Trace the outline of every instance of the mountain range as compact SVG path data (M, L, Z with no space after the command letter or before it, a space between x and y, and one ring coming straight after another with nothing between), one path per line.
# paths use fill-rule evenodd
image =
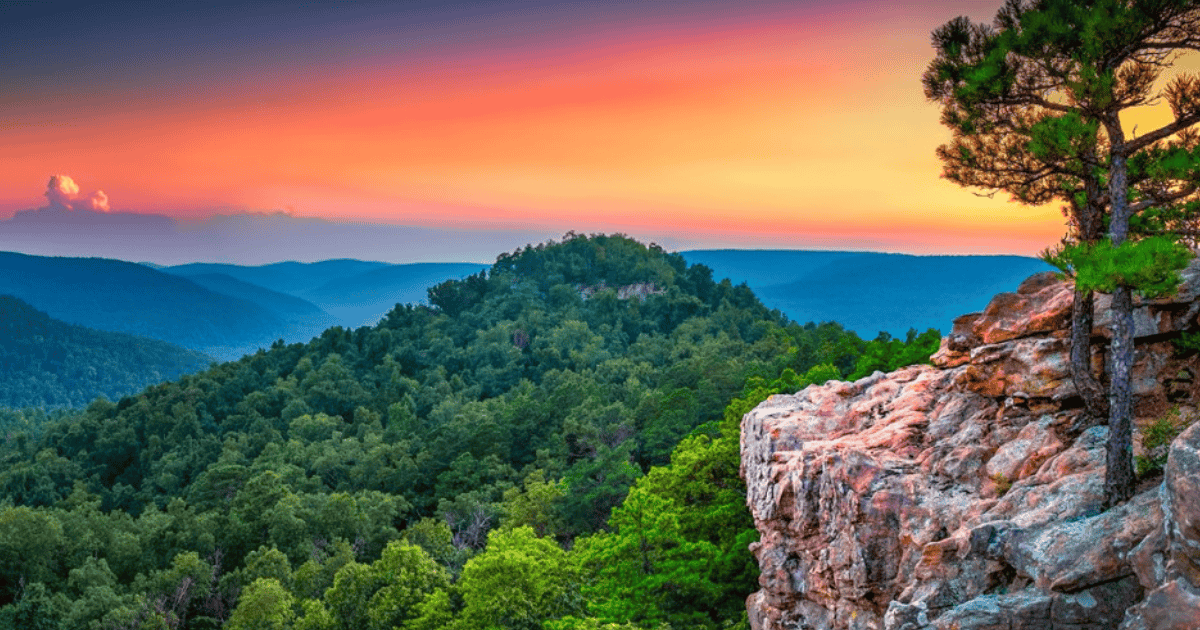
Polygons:
M279 295L288 295L305 303L317 307L339 325L352 328L375 323L398 303L420 303L426 300L426 289L449 278L461 278L489 267L478 263L419 263L394 265L380 262L341 259L310 263L286 262L260 266L197 263L161 268L166 272L198 281L214 276L221 276Z
M424 303L428 288L450 278L462 278L488 267L477 263L431 263L397 264L349 259L336 259L307 263L291 261L255 266L215 263L191 263L173 266L132 263L113 259L44 257L0 251L0 294L12 295L55 318L76 325L160 339L228 361L282 339L286 342L304 341L335 325L351 328L374 324L398 303ZM954 315L981 309L992 294L1014 288L1025 277L1051 268L1037 259L1014 256L920 256L866 252L774 250L694 250L681 253L689 263L702 263L713 270L715 278L748 285L766 304L800 323L834 321L868 339L882 332L902 337L909 328L947 330Z
M1035 273L1055 269L1038 259L1018 256L919 256L890 253L836 251L760 250L696 250L680 252L689 263L705 265L713 269L715 278L727 277L736 283L745 282L764 303L800 323L834 321L868 339L882 332L902 338L910 327L922 331L932 327L947 334L954 316L982 310L994 294L1014 290L1023 279Z
M558 235L550 232L521 229L481 229L463 230L392 224L339 222L286 214L237 212L220 214L201 220L185 220L162 215L115 211L103 212L52 206L20 211L0 222L0 251L18 251L43 256L100 257L152 262L157 265L179 265L197 261L226 262L247 265L266 265L280 260L319 261L342 258L352 251L354 258L395 262L456 262L462 260L490 260L497 252L511 250Z
M317 263L281 263L259 267L205 264L162 267L101 258L43 257L0 251L0 295L9 294L66 323L159 339L229 361L283 339L286 343L305 341L333 326L356 327L375 323L397 304L423 300L427 286L475 272L484 265L465 263L433 263L406 265L336 259Z

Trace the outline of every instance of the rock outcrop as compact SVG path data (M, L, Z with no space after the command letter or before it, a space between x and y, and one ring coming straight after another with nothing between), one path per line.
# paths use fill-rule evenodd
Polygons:
M662 294L666 292L652 283L640 283L610 287L603 283L589 286L579 285L578 289L582 298L586 300L601 292L611 288L615 290L618 299L622 300L635 299L644 300L650 295Z
M761 567L760 589L746 600L753 630L967 630L1200 629L1200 424L1193 425L1172 441L1163 474L1146 478L1133 500L1108 511L1102 509L1107 427L1087 420L1069 374L1068 353L1072 286L1050 274L1039 274L1024 282L1015 293L996 296L984 312L958 318L931 366L916 366L851 382L835 382L767 400L743 418L742 473L747 482L749 506L762 537L752 547ZM1200 306L1200 265L1185 271L1185 282L1175 298L1141 303L1137 309L1136 426L1143 429L1164 416L1196 418L1198 358L1179 354L1171 340L1196 327ZM1097 374L1103 361L1107 303L1098 300L1095 363ZM1134 452L1143 453L1138 432Z

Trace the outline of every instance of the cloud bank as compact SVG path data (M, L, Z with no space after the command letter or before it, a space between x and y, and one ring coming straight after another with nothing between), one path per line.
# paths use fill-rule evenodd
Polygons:
M98 257L171 265L192 262L216 262L256 265L289 260L308 262L337 258L350 258L396 263L429 262L492 262L499 253L514 250L526 244L560 237L561 233L532 230L462 230L368 223L344 223L315 218L293 217L280 212L217 214L203 221L182 222L165 215L114 211L109 207L108 198L101 190L81 195L78 184L69 175L52 175L44 193L50 204L44 207L20 211L7 220L0 220L0 250L43 256Z

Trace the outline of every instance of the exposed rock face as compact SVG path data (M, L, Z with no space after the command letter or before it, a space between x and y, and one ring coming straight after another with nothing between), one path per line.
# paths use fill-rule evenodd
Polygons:
M746 600L753 629L952 630L1200 629L1200 423L1192 426L1172 442L1164 474L1123 506L1102 512L1106 426L1088 426L1068 371L1071 285L1040 273L1023 283L1016 293L997 296L983 313L960 317L930 366L916 366L847 383L837 382L766 400L742 420L742 473L748 484L748 503L762 537L752 548L761 566L760 590ZM1175 404L1193 405L1197 398L1195 357L1174 357L1170 338L1196 326L1200 307L1200 266L1193 266L1177 298L1141 304L1138 309L1137 426L1144 426ZM1104 347L1099 343L1094 365L1099 373Z
M618 299L624 300L631 299L637 299L644 300L650 295L665 293L663 289L659 288L653 283L640 283L625 285L614 287L609 287L605 284L601 284L592 286L579 286L580 295L584 299L588 299L598 293L610 288L615 289Z

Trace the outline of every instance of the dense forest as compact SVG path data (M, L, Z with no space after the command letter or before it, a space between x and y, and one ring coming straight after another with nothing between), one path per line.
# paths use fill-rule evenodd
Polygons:
M120 333L100 331L55 320L15 297L0 294L0 408L37 407L41 408L82 407L100 395L113 400L139 391L150 385L179 377L208 367L212 359L200 353L162 341Z
M744 626L744 597L755 588L756 570L746 546L755 539L738 470L738 423L743 413L772 393L925 360L938 344L938 331L868 342L832 323L799 325L762 305L749 288L713 279L710 269L624 237L572 235L501 256L488 270L430 288L428 306L398 306L374 327L330 329L307 344L283 344L111 402L100 399L77 413L51 418L15 414L0 448L0 628L213 628L369 629L510 628L580 629Z

